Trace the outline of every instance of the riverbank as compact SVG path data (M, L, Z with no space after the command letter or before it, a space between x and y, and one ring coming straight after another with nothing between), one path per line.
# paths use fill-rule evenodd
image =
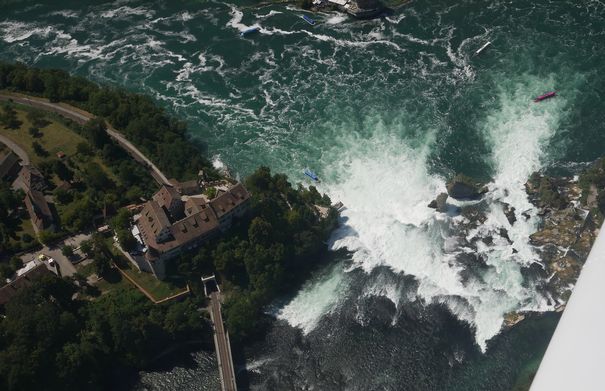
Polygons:
M263 308L307 274L328 250L325 243L336 225L338 215L329 198L319 193L314 186L294 188L284 174L274 174L266 167L261 167L243 181L251 194L251 212L237 220L229 231L198 249L171 260L171 272L183 276L199 293L200 275L217 271L226 297L225 310L226 322L233 340L242 343L263 334ZM142 136L133 134L141 118L134 111L151 102L141 95L129 95L136 103L129 102L130 119L112 115L108 121L124 124L124 135L119 134L111 127L105 132L102 119L96 120L92 114L58 101L63 99L96 112L107 110L106 106L123 107L119 97L130 93L120 92L101 107L90 94L115 95L115 90L108 90L67 74L58 73L65 82L89 97L73 97L74 92L56 93L42 76L49 75L56 77L56 72L0 62L0 88L11 89L10 93L0 93L0 99L48 110L71 119L91 131L87 134L94 146L102 150L103 155L111 137L154 173L157 181L164 184L168 179L149 159L125 138L129 136L140 140ZM120 360L125 364L118 372L123 373L148 366L155 356L160 356L171 348L167 344L174 343L198 332L203 335L208 335L208 325L198 311L201 300L194 297L179 303L162 304L150 310L150 303L142 303L138 292L128 292L138 299L116 304L117 310L108 315L112 317L125 316L124 322L140 321L143 325L158 329L153 335L162 336L159 342L139 335L133 346L112 341L116 345L112 354L128 356ZM22 72L38 75L43 86L38 93L49 96L50 101L18 94L31 90L15 81ZM100 306L116 302L119 292L99 296L86 296L85 300L77 299L72 306L92 311ZM188 142L184 133L179 138L171 140L170 144L139 141L139 145L146 145L151 157L163 157L176 145ZM82 374L74 383L93 381L106 384L98 379L115 370L114 362L108 362L93 374L83 370L87 364L75 366ZM97 266L112 256L104 247L101 239L97 237L91 257ZM191 171L191 166L181 167L170 159L169 170L184 175ZM62 384L65 375L59 381L52 370L47 376L31 380ZM26 326L29 319L16 319L14 315L20 305L16 302L8 305L8 314ZM77 354L84 355L84 340L69 340ZM144 320L139 319L141 308L155 313L156 318ZM83 289L83 285L72 286L68 280L57 282L75 291ZM112 183L108 181L96 185L96 190L102 193ZM89 318L81 315L79 327L88 326ZM175 120L167 119L176 134L183 127L172 124ZM205 162L200 149L195 149L198 162ZM33 288L24 290L24 295L39 287L35 283ZM105 356L94 357L94 362L105 360ZM187 158L187 151L180 151L180 158ZM11 367L0 367L0 371L10 371ZM7 383L7 389L14 389L13 383ZM44 293L40 300L50 300ZM148 111L160 110L154 105ZM100 275L108 276L106 272L98 271ZM70 301L67 296L65 300L66 307ZM118 332L115 339L123 338ZM95 154L91 150L88 159ZM88 220L80 224L91 224ZM158 132L163 126L156 126Z

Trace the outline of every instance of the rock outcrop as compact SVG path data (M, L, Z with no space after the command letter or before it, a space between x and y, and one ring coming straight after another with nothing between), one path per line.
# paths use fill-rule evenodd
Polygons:
M447 204L448 194L446 193L440 193L436 198L435 200L431 201L432 202L428 204L429 209L430 208L436 209L439 212L443 213L447 212Z
M478 199L487 191L482 185L471 178L463 174L458 174L447 183L447 189L449 196L455 199L460 200L474 200Z
M508 221L511 226L516 222L515 208L511 206L507 203L503 203L504 207L504 213Z

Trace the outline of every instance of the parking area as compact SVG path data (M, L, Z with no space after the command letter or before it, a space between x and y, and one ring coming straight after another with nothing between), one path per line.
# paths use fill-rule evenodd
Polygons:
M74 264L84 259L84 255L79 250L80 245L82 242L91 238L91 234L78 234L67 238L61 242L54 244L50 247L44 246L41 250L25 254L20 257L24 263L28 262L42 254L54 259L56 261L60 275L64 277L71 276L77 272ZM69 258L63 255L61 250L64 245L71 245L74 249L74 255Z

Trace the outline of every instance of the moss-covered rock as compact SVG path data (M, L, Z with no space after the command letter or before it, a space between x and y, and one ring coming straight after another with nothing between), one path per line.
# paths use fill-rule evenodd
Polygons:
M463 174L458 174L449 181L447 185L447 189L449 196L455 199L462 200L470 200L479 199L486 190L481 184L470 177Z
M565 198L559 191L557 187L551 178L547 177L542 177L539 186L538 191L539 203L541 207L548 207L554 209L562 209L567 206L568 202Z

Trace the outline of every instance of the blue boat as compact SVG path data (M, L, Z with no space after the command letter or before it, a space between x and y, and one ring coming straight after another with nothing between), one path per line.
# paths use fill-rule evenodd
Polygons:
M305 21L311 25L315 25L316 23L316 21L310 17L306 15L303 15L302 17Z
M251 27L245 30L240 33L240 36L244 37L245 36L260 31L260 27L256 26L257 27Z
M319 179L315 172L314 172L307 168L305 168L303 172L303 173L314 181L317 182L319 182Z

